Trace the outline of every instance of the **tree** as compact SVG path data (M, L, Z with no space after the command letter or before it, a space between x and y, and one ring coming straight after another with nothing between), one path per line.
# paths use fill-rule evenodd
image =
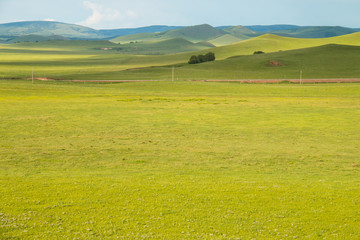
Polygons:
M194 64L206 62L210 61L214 61L215 59L215 54L212 52L210 52L204 55L200 55L196 56L196 55L191 56L190 60L187 62L190 64Z
M215 61L215 54L212 52L210 52L206 54L205 57L206 61Z
M264 54L264 52L262 51L256 51L255 50L254 55L259 54Z
M187 62L190 64L195 64L199 63L199 60L197 56L193 55L194 56L191 56L190 60Z
M200 63L206 62L206 60L205 55L199 55L198 58Z

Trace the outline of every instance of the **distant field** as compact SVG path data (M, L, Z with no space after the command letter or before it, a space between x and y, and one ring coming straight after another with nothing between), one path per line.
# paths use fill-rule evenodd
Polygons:
M0 239L358 239L360 235L360 177L359 146L360 84L282 85L256 85L231 83L163 82L109 84L38 82L12 80L0 82Z
M7 45L0 45L0 79L9 78L30 78L33 68L36 78L106 80L116 79L135 80L170 80L173 65L176 69L175 76L176 80L229 79L281 79L298 78L301 70L306 78L360 78L359 57L359 32L349 35L324 39L298 39L267 35L226 46L211 48L206 43L196 44L180 39L167 40L162 42L144 43L121 45L105 41L50 41L38 43L27 43ZM210 51L214 52L217 60L214 62L196 65L186 64L191 55L203 54ZM157 52L163 54L172 52L178 47L183 50L208 48L205 50L182 53L162 55L134 55L138 52L153 54ZM262 51L267 54L253 56L254 51Z

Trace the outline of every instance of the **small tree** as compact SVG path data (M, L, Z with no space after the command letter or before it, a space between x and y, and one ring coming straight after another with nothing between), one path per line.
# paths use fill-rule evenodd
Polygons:
M197 56L193 55L194 56L191 56L190 60L187 62L190 64L195 64L199 63L199 60Z
M215 54L212 52L210 52L204 55L200 55L196 56L195 55L191 56L190 60L187 62L190 64L194 64L206 62L210 61L214 61L215 59Z
M215 54L212 52L210 52L206 54L205 57L206 61L215 61Z
M256 51L255 50L254 55L259 54L264 54L264 52L262 51Z
M206 62L206 58L205 55L199 55L198 58L200 63Z

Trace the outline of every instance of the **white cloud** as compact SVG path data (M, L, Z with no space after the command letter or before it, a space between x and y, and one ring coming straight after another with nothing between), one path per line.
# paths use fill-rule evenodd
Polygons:
M47 21L54 22L56 20L51 18L47 18L42 21Z
M136 18L137 16L136 12L129 10L128 10L123 13L116 9L106 7L97 3L92 2L88 1L84 1L83 4L86 8L92 10L92 15L90 16L85 20L78 24L83 25L91 27L103 26L107 23L113 23L113 22L127 19L132 18Z

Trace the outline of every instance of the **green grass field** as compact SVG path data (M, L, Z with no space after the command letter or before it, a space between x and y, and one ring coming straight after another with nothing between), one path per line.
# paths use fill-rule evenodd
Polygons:
M284 84L263 85L189 82L154 82L113 84L67 83L12 80L0 82L0 239L358 239L360 235L360 174L359 149L360 84L326 84L306 85Z
M94 80L92 79L109 80L167 80L171 79L172 66L176 66L176 74L175 78L180 80L203 79L280 79L299 78L299 73L302 69L305 78L360 78L359 57L359 33L324 39L302 39L288 38L271 35L266 35L234 44L193 52L162 55L134 55L135 52L153 54L208 48L205 44L194 44L181 39L168 40L161 42L120 45L105 41L49 41L37 43L26 43L7 45L0 45L0 79L19 78L30 78L33 68L37 78ZM205 54L210 51L214 52L217 60L214 62L196 65L186 64L191 55ZM273 67L269 65L270 60L279 62L284 66L278 67ZM252 55L254 51L263 51L267 54L256 56ZM112 50L102 50L102 48L112 48ZM177 43L182 46L177 50Z

